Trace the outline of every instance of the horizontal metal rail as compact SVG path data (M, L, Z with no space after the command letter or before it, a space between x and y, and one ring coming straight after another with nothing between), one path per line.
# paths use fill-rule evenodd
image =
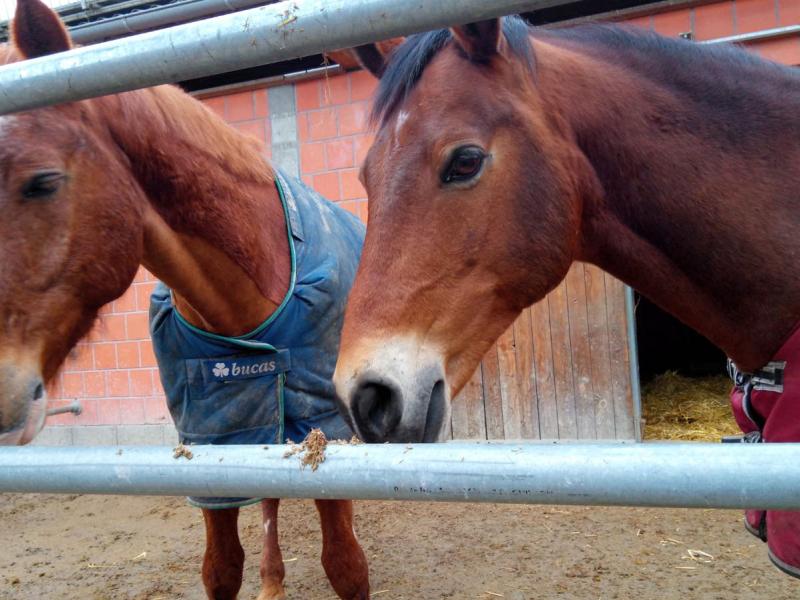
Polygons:
M566 3L567 0L291 0L151 32L0 67L0 115L13 112L226 72L300 57L436 28Z
M724 43L742 44L747 43L763 41L796 35L800 35L800 25L787 26L769 29L717 38L698 42L707 44Z
M302 465L303 454L287 455L287 446L190 446L192 457L175 456L171 447L46 448L42 447L0 448L0 492L23 492L266 497L332 498L672 507L800 509L800 444L616 443L513 444L451 443L423 445L381 444L373 445L328 445L325 461L315 471Z
M179 2L153 7L74 26L69 29L71 37L76 43L85 44L128 35L226 13L233 12L265 4L264 0L184 0Z
M328 77L344 72L343 68L338 64L329 65L260 78L252 79L235 83L204 88L188 92L195 97L202 98L271 87L313 79Z

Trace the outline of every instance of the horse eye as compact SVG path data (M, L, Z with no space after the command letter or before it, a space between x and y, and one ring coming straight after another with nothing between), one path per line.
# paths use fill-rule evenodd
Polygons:
M42 171L34 175L22 188L22 196L26 199L44 199L56 193L59 189L66 175L59 171Z
M484 160L486 155L482 149L476 146L464 146L456 149L453 153L446 167L441 175L441 181L446 184L456 182L460 182L469 181L479 174L483 166Z

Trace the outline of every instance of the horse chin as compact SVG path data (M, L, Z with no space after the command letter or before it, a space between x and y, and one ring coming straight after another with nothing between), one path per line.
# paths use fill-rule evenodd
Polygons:
M20 428L20 429L2 434L0 434L0 446L9 446L22 445L25 443L21 441L23 437L24 432L24 428Z
M20 440L19 445L24 445L30 442L40 433L44 426L46 418L46 410L48 402L47 394L46 393L38 400L34 401L31 407L29 415Z
M47 397L46 392L41 398L32 402L27 419L24 426L10 432L0 435L0 446L6 446L25 445L31 442L39 433L43 429L46 417Z

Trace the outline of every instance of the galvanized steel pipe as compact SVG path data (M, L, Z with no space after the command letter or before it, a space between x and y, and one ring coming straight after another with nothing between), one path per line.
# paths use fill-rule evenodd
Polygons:
M285 456L287 446L191 446L192 458L174 458L172 449L165 447L137 447L59 448L25 447L0 449L0 492L23 492L374 499L556 504L800 509L800 444L616 443L530 443L526 444L448 443L425 445L328 445L325 460L315 472L309 467L301 468L301 455Z
M18 111L194 78L306 56L328 50L351 47L377 40L544 7L565 4L565 0L290 0L69 51L0 67L0 114Z
M70 35L76 43L87 44L186 22L250 8L264 4L264 0L184 0L179 2L158 6L126 14L118 15L74 26L69 28Z

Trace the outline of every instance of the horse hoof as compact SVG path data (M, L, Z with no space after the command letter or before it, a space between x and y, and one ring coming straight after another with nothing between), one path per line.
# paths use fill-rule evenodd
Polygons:
M276 585L263 586L257 600L286 600L287 598L283 587L280 583Z

